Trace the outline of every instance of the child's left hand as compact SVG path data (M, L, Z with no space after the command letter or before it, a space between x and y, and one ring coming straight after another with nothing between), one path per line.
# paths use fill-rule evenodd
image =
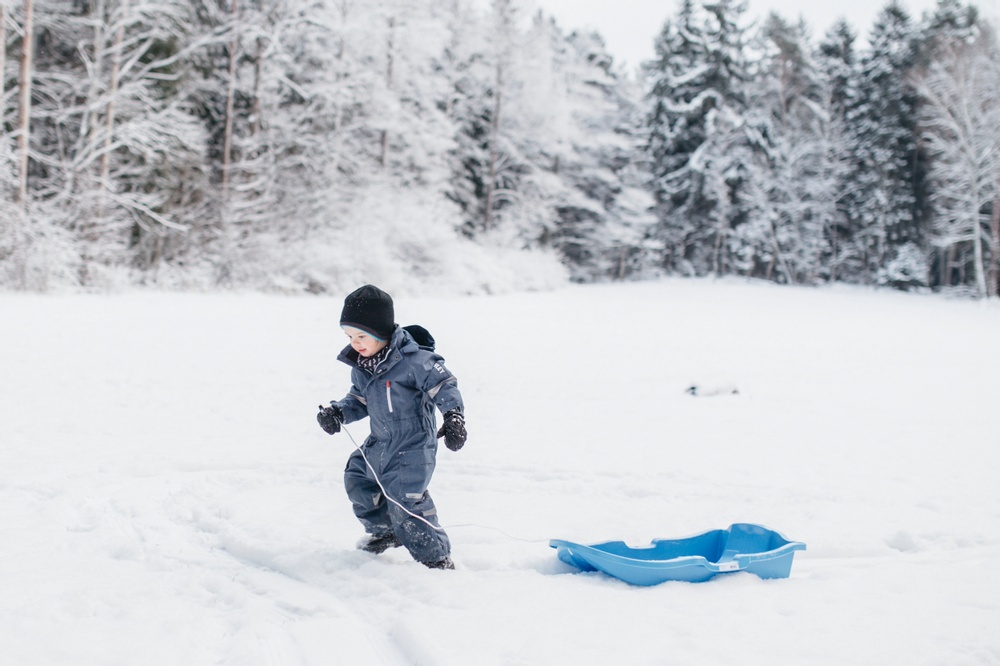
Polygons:
M464 417L460 410L451 410L444 414L444 420L442 425L437 434L437 438L444 437L445 444L451 451L459 451L464 445L467 438Z

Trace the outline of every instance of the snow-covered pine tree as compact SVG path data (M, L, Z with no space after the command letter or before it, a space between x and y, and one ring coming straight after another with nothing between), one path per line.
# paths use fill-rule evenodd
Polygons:
M836 281L862 273L863 253L854 242L851 226L846 213L844 193L849 190L848 180L851 149L850 136L846 121L847 111L853 107L858 93L856 87L858 81L855 45L856 35L846 20L840 19L828 30L816 50L816 61L824 83L824 94L821 106L828 115L824 130L829 141L828 161L835 188L834 210L826 230L826 246L828 253L823 259L829 279Z
M743 225L745 245L741 249L753 263L752 274L787 283L814 283L824 277L822 260L828 253L828 230L834 225L836 216L837 171L832 148L830 116L825 106L825 82L813 59L805 23L791 25L774 13L765 20L760 33L762 58L752 86L749 116L765 159L751 174L753 190L760 199L754 207L753 220Z
M746 28L740 24L746 6L725 0L698 5L690 0L683 0L676 17L667 21L655 43L657 58L646 66L649 83L649 138L646 148L653 175L652 185L659 222L654 239L662 244L664 268L689 274L724 273L749 268L741 255L742 242L733 229L748 221L752 202L748 169L752 169L756 139L746 132L748 65L745 52Z
M934 62L940 55L949 55L956 42L970 45L980 34L982 29L990 26L981 21L978 9L973 5L965 4L960 0L938 0L933 12L925 14L918 29L919 35L917 46L917 68L923 68Z
M520 120L519 143L530 167L522 180L521 198L544 213L536 217L541 226L542 242L556 247L574 280L619 279L643 271L643 239L654 218L648 211L653 203L644 188L648 177L635 157L641 144L641 91L617 69L600 36L592 32L564 35L552 19L538 14L528 35L526 69L518 110L532 109Z
M870 46L861 59L855 95L845 117L851 142L851 170L845 184L844 207L850 227L851 241L860 252L862 281L904 288L928 285L929 270L921 214L917 206L918 192L923 186L923 175L917 170L917 98L911 82L911 74L916 61L915 37L908 13L894 0L881 10L869 37Z
M447 14L445 18L448 34L440 61L441 74L447 81L447 92L441 102L450 120L456 126L456 147L449 161L452 171L447 197L459 207L463 219L462 230L468 237L476 237L483 229L486 216L484 205L489 177L490 147L493 134L493 104L491 100L495 93L496 69L489 45L482 42L478 37L489 32L478 14L460 0L453 0L446 5Z
M457 2L453 5L449 28L452 34L446 53L454 92L449 102L452 121L458 125L458 145L452 191L449 196L460 205L465 221L463 229L468 236L481 238L491 234L498 243L533 243L540 226L537 222L525 224L525 218L518 213L519 183L529 167L514 140L519 122L516 99L523 89L525 72L523 47L526 37L520 28L520 8L510 0L492 0L488 17L483 21Z
M653 176L651 185L656 204L658 225L651 239L662 246L662 264L665 269L690 275L703 272L700 247L705 241L704 218L707 211L701 209L695 172L689 167L689 162L706 139L705 120L706 105L715 103L714 97L709 102L702 31L697 19L698 9L693 0L681 0L677 13L666 20L654 43L656 58L644 65L649 88L648 140L645 149Z

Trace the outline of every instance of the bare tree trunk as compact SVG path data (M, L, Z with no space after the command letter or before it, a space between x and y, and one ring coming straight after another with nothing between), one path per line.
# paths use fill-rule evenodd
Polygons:
M716 232L715 240L713 250L713 267L712 271L715 276L721 276L723 268L722 261L722 255L724 235L723 229L719 228Z
M345 121L345 104L338 101L335 96L334 101L335 107L332 114L333 127L331 145L331 159L329 167L331 173L337 173L340 167L341 158L340 131ZM334 51L337 63L334 78L338 86L348 77L346 59L349 46L342 30ZM353 0L338 0L333 4L339 13L341 25L346 25L349 17L354 8Z
M251 115L249 131L252 136L256 136L260 132L262 122L261 115L262 111L261 96L261 83L263 75L263 64L265 49L265 42L263 38L258 37L257 42L257 49L254 59L254 74L253 97L251 108Z
M5 89L6 41L6 33L5 22L6 6L4 2L0 2L0 120L4 115L3 95ZM0 124L0 131L2 131L2 124Z
M81 156L94 150L91 140L94 132L92 125L92 119L103 84L101 80L105 47L105 33L106 21L105 0L97 0L91 11L92 21L94 27L91 74L91 79L85 103L81 112L78 146L75 152ZM67 196L72 196L78 185L78 174L75 167L68 175L65 187ZM90 160L84 160L81 164L84 178L88 181L84 187L87 192L92 188L89 181L90 172L87 166ZM86 221L85 225L93 224L93 221ZM91 211L87 210L88 218Z
M989 277L987 287L987 293L988 297L995 297L1000 295L1000 196L996 196L993 201L990 227L991 231L990 248L991 259L989 267Z
M125 30L125 20L129 10L129 0L122 0L119 24L114 43L109 88L109 99L106 112L105 127L105 137L100 166L100 175L98 185L98 219L103 218L105 214L106 193L109 184L110 164L110 157L114 127L116 107L115 100L119 89L122 54Z
M771 271L776 264L779 264L786 276L787 284L791 285L796 283L796 280L787 261L784 256L780 247L776 226L772 220L770 226L774 255L768 270L768 278L769 280Z
M20 79L20 123L18 141L19 167L19 177L17 200L23 212L27 209L27 178L29 155L29 150L33 57L34 44L33 23L33 0L24 0L24 31Z
M490 125L488 166L485 187L485 195L483 227L486 232L490 231L494 223L494 208L496 200L497 180L500 160L499 139L503 106L503 94L506 76L505 68L512 48L511 42L515 17L515 7L510 0L493 0L492 9L494 15L496 48L494 56L496 60L493 107Z
M238 13L238 7L237 0L231 0L230 12L231 16L231 27L233 35L229 51L229 77L227 93L226 114L224 137L221 191L224 204L228 198L228 192L230 176L231 161L234 105L236 82L237 54L239 35L237 23Z
M837 229L833 228L832 232L831 247L832 256L831 257L831 265L830 282L834 284L837 280L837 274L839 241Z
M395 17L388 18L388 28L387 59L386 82L387 90L392 90L394 83L394 43L396 22ZM387 158L389 139L389 131L384 129L381 133L381 141L380 164L384 168L387 162Z
M942 256L942 275L941 282L944 287L951 287L951 269L954 259L955 247L953 243L941 252Z
M493 224L493 213L498 167L499 154L498 147L500 120L502 109L502 89L504 80L502 63L498 60L496 71L496 84L494 94L494 104L490 127L488 175L487 176L484 210L484 230L489 231Z
M13 268L14 284L21 289L26 289L27 283L26 267L24 256L26 240L22 235L23 225L23 212L14 210L12 215L3 215L0 219L0 237L6 235L10 240L12 252L10 258L10 264ZM3 102L5 89L6 44L6 5L0 0L0 120L5 116L5 106ZM7 141L4 135L4 124L0 122L0 140Z
M986 279L983 255L984 248L983 243L983 232L977 209L974 220L973 233L973 259L977 291L981 298L987 295Z
M621 281L627 276L627 260L629 253L629 249L626 245L620 249L618 258L615 279Z
M983 242L985 235L981 213L981 203L983 196L975 184L970 186L968 212L969 228L972 233L972 244L974 277L978 296L983 299L987 296L986 273L986 267L984 263L984 253L986 249Z

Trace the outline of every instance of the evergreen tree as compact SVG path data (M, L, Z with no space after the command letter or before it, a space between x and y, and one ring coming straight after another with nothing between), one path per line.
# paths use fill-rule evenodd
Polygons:
M450 196L463 207L466 234L481 241L558 251L574 279L585 280L625 276L640 271L639 247L650 203L643 190L643 176L632 157L639 140L638 95L617 71L601 39L593 34L564 35L554 20L541 13L535 14L527 31L521 31L507 15L512 9L505 2L494 5L493 22L499 26L488 51L466 41L468 17L461 36L455 34L446 52L455 92L449 107L459 128L456 167ZM484 223L487 210L492 210L490 227Z
M758 139L746 131L746 85L749 77L745 52L745 29L739 25L745 7L725 0L700 6L684 0L675 19L666 22L655 44L657 59L647 65L650 87L649 137L646 148L653 176L652 184L659 224L654 238L662 244L664 268L694 274L721 273L747 268L739 255L739 235L733 229L749 220L751 198L749 175Z
M840 20L832 26L818 46L816 60L825 86L821 105L828 117L824 133L829 139L828 164L832 172L836 194L834 211L826 229L826 246L828 254L823 260L830 280L856 279L861 270L863 253L855 244L848 212L849 198L844 196L850 188L848 183L850 158L852 146L847 121L848 110L854 107L858 94L857 86L858 80L855 46L856 35L846 20Z
M860 254L860 279L903 288L928 284L928 268L921 213L918 207L918 193L923 186L923 174L917 169L917 98L910 79L916 56L914 36L908 13L897 3L893 1L880 12L870 36L870 48L861 59L855 97L847 111L846 119L852 147L850 172L845 189L844 204L852 239Z
M548 62L546 74L535 78L538 89L530 93L537 101L537 146L531 177L537 191L544 193L545 206L554 212L552 228L545 228L549 241L558 249L575 280L586 281L641 275L644 263L643 237L655 218L647 212L653 202L644 190L648 176L634 158L642 142L640 95L620 74L599 35L592 33L574 33L565 38L551 20L536 20L537 37L531 41L547 47L548 59L532 58L532 63Z
M922 68L932 64L942 56L950 56L956 45L973 43L981 33L980 16L975 6L963 4L962 0L938 0L934 11L925 17L919 29L917 66Z
M754 209L753 221L746 226L744 251L753 263L750 273L789 283L812 283L823 277L822 260L827 253L827 230L834 224L836 215L836 162L833 154L831 118L825 107L825 82L812 57L806 26L802 23L791 25L773 13L765 22L761 31L763 56L752 91L750 116L764 159L754 173L755 190L760 200Z
M500 138L498 121L494 120L496 103L493 98L500 93L497 89L497 78L496 50L488 51L477 37L487 32L485 25L462 3L457 0L450 5L447 23L449 34L441 59L441 68L448 81L449 88L442 101L451 121L457 126L456 147L451 163L453 175L447 196L458 205L464 218L463 232L472 238L485 228L487 191L494 187L491 205L496 206L496 180L498 176L513 175L516 168L511 164L511 174L497 173L497 165L503 156L502 147L497 145ZM501 180L500 195L506 194ZM489 171L492 162L494 171L492 178ZM503 205L505 197L501 196L499 204Z
M694 262L699 244L705 242L703 227L706 213L698 200L699 185L689 164L698 149L706 141L705 115L716 102L705 76L707 55L703 50L700 26L696 22L696 7L693 0L682 0L676 15L665 22L654 43L656 59L644 65L649 82L649 106L647 156L653 173L652 190L655 198L659 227L655 233L655 240L662 244L664 269L691 274L697 272Z
M683 0L656 40L656 57L638 83L618 69L597 33L565 34L541 12L525 23L511 0L496 0L486 13L461 0L90 0L33 0L36 61L29 81L17 73L27 6L4 4L1 174L0 281L39 288L52 281L99 286L117 281L217 284L320 291L356 279L385 279L386 284L478 282L476 263L527 251L551 265L557 255L575 280L611 279L669 271L694 275L735 273L792 283L845 280L893 285L956 284L995 292L1000 251L1000 205L992 168L996 68L974 11L957 0L942 0L916 31L897 4L884 8L859 59L847 23L836 25L815 50L805 27L773 16L753 36L742 24L744 7L729 0ZM358 230L379 241L357 253ZM957 124L956 109L976 122Z

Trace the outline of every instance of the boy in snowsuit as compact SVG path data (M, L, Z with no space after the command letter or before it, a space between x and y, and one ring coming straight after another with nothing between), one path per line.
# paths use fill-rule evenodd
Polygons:
M370 417L370 434L360 449L353 452L347 461L344 478L346 490L355 514L370 536L358 548L376 554L393 547L405 546L414 559L432 568L454 569L450 556L450 541L438 522L436 508L427 490L435 465L438 438L443 436L447 447L455 452L465 444L464 404L454 376L444 367L442 357L433 352L433 339L427 334L422 347L409 331L395 324L393 303L390 295L372 285L366 285L347 295L339 323L350 341L337 358L351 367L352 388L343 399L321 408L316 418L324 431L332 435L340 431L341 425ZM435 406L444 416L443 426L435 433Z

